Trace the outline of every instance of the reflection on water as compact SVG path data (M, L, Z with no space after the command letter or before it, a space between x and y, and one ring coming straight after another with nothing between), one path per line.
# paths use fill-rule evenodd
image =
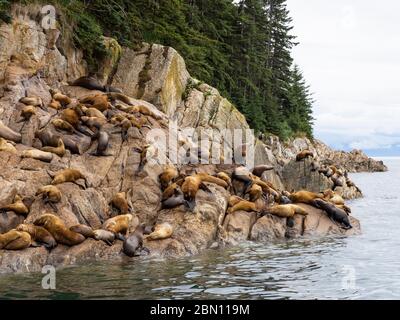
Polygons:
M400 261L398 229L400 225L400 206L399 193L400 159L384 159L391 171L386 173L363 174L353 174L352 179L363 189L365 198L351 202L353 214L361 220L363 235L347 238L342 237L318 239L304 239L265 244L246 243L241 246L224 250L209 250L197 256L175 260L152 260L126 264L98 263L61 269L57 273L57 290L41 290L41 274L10 275L0 276L0 297L4 299L27 298L71 299L95 298L102 299L199 299L316 299L400 299Z

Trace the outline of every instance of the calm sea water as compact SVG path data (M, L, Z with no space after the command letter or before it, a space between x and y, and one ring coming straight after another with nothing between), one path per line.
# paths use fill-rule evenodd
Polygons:
M216 299L378 299L400 299L400 293L400 166L400 158L386 158L385 162L391 171L384 173L368 173L354 174L350 177L363 189L365 198L350 202L354 215L361 220L363 235L345 238L306 239L266 244L247 243L242 246L223 250L209 250L197 256L175 260L155 260L126 264L97 263L57 270L56 290L45 290L41 288L42 274L7 275L0 277L0 298L12 299L19 298L78 299L100 298L105 299L197 299L201 298Z

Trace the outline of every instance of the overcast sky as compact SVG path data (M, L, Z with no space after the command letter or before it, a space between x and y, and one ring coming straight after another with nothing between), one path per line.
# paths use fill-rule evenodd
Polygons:
M400 15L400 2L395 0L378 1L374 0L288 0L288 8L293 18L294 29L293 33L300 44L294 49L294 58L301 68L307 81L310 85L316 101L314 108L315 126L315 136L334 147L342 149L360 148L372 155L400 155Z

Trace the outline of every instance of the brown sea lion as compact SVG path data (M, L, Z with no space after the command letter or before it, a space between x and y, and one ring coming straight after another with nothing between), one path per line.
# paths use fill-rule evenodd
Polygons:
M78 233L82 235L86 238L94 238L95 235L93 229L89 226L81 224L76 225L72 226L69 229L74 232Z
M261 214L263 215L267 213L281 217L288 217L286 218L292 217L296 214L304 215L304 216L308 215L308 212L299 206L292 204L285 204L283 205L276 205L271 207L267 207L262 210Z
M33 202L33 198L29 197L24 198L17 194L14 198L14 202L11 204L3 206L0 208L0 212L5 212L10 211L14 212L19 215L25 216L25 218L28 214L31 206Z
M26 105L30 105L35 107L37 106L41 107L43 106L43 102L41 98L37 96L31 96L27 97L23 97L18 101Z
M66 106L72 103L72 99L66 95L59 92L55 92L57 93L54 93L53 98L54 100L59 102L62 106Z
M200 188L202 188L209 191L209 189L204 185L200 176L196 175L194 176L189 176L185 178L183 183L181 187L185 200L187 200L188 205L190 210L193 210L195 206L195 198L197 193Z
M52 124L56 129L66 131L70 133L74 133L76 132L74 127L68 122L64 120L60 119L53 119L51 122Z
M112 232L116 235L121 234L125 235L128 231L130 227L130 225L133 219L133 215L131 214L125 214L123 215L119 215L115 217L109 219L105 221L102 228L105 230Z
M58 243L63 244L69 246L73 246L81 243L85 240L84 236L78 233L72 231L67 228L62 220L58 217L52 214L44 214L34 221L34 225L43 227L52 234L52 235Z
M216 176L216 177L225 181L228 185L229 186L233 185L232 184L232 180L231 178L227 173L223 172L218 172Z
M0 137L5 139L8 140L12 141L16 143L20 143L22 139L22 137L20 133L16 132L8 127L9 126L4 125L4 124L0 119Z
M227 212L230 214L231 214L237 211L244 211L249 212L253 211L258 212L261 208L258 207L256 203L251 202L249 201L243 200L235 204L231 207L229 207Z
M0 137L0 151L2 151L12 153L14 154L17 153L17 150L12 143L9 142L3 138Z
M2 234L0 234L0 249L13 250L21 250L27 248L31 245L32 240L30 234L26 232L14 230L10 230L9 232Z
M127 214L131 211L131 207L127 201L126 192L119 192L114 195L111 201L111 203L115 208L119 210L120 214Z
M310 151L308 150L304 150L300 152L296 155L296 161L300 161L305 159L309 157L314 157L314 154Z
M80 123L80 117L76 110L75 110L71 108L67 108L61 112L61 119L67 122L73 126L75 128L77 128Z
M206 173L197 173L196 176L198 176L201 180L201 182L206 182L216 184L224 188L227 188L228 186L228 185L225 181L221 179L210 175Z
M177 195L182 192L178 184L176 183L172 183L166 188L165 189L162 194L162 201L163 201L175 195Z
M26 232L30 234L32 240L36 242L44 245L47 249L51 249L57 246L57 242L56 241L49 231L48 231L44 228L40 226L36 226L31 224L21 224L15 229L18 231L22 231Z
M91 95L80 99L80 102L86 105L99 110L99 111L103 112L112 107L110 106L107 95L103 94L94 94L96 95Z
M32 116L37 114L36 109L34 106L30 105L26 106L21 110L20 116L22 119L23 120L17 122L28 121Z
M62 196L61 192L56 186L52 185L47 185L39 188L36 193L36 196L41 195L45 204L49 204L53 209L55 211L57 211L55 204L56 203L60 202Z
M126 238L123 243L122 250L124 254L130 257L132 257L140 255L143 248L143 235L145 228L145 224L140 224L135 230L135 231Z
M320 193L319 194L311 192L304 190L303 190L290 194L289 198L292 202L297 203L301 203L310 204L313 200L318 199L323 199L324 195Z
M262 187L256 184L253 184L247 191L246 193L249 195L249 198L251 202L254 202L259 199L262 198L263 194L263 190Z
M105 115L100 111L98 109L92 108L86 108L86 106L83 110L86 116L89 117L95 117L106 120L107 119Z
M169 166L164 169L164 170L159 176L159 180L161 187L162 190L166 189L179 175L179 174L177 170L174 166Z
M160 240L170 238L173 233L173 228L171 224L167 223L163 223L155 225L154 231L145 238L148 240Z
M63 184L61 183L70 182L76 183L77 180L82 179L84 180L86 188L88 185L87 180L85 176L78 170L76 169L69 168L57 172L54 176L52 183L52 185Z
M48 107L56 110L60 110L62 107L62 106L60 102L53 99L52 99L50 103L49 102Z
M60 157L63 157L65 154L66 153L65 146L62 139L60 138L58 142L58 146L56 147L52 147L48 146L44 147L41 148L42 151L49 152L55 154Z

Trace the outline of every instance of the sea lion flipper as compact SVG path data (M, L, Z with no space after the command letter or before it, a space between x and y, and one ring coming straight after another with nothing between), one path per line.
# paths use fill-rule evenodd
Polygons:
M125 236L120 233L116 233L118 234L115 234L115 238L121 240L121 241L125 241L126 240Z

